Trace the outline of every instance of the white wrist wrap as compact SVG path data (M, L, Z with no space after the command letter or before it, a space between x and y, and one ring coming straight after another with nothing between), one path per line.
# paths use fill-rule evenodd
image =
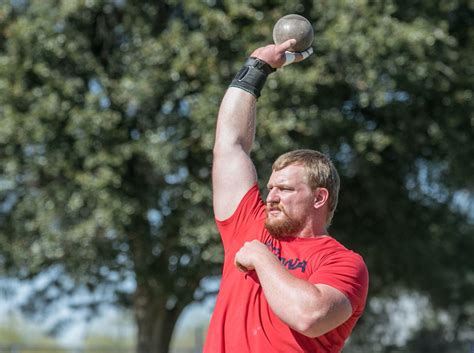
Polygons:
M284 66L288 65L294 62L299 54L300 56L301 54L303 60L309 57L313 52L313 51L312 47L310 47L304 51L300 52L294 52L286 51L285 54L285 63L282 65Z
M285 54L285 63L282 65L284 66L288 65L294 62L296 58L296 55L292 52L286 51Z

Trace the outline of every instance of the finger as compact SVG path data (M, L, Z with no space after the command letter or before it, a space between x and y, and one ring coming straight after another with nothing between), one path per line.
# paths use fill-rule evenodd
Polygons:
M235 264L235 265L238 269L240 271L246 273L248 272L248 269L244 266L240 264L240 263L236 261Z
M301 52L285 52L285 63L282 65L284 66L288 65L294 62L300 62L304 60L310 56L313 52L313 50L311 47Z
M290 39L278 45L276 45L276 51L284 53L282 52L288 51L289 48L295 44L296 44L296 40L294 39Z

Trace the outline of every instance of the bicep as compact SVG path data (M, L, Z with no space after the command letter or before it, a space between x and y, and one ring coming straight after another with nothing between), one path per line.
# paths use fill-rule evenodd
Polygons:
M238 145L225 151L214 151L212 174L213 196L214 216L219 220L224 220L228 218L233 214L244 195L257 181L257 177L255 168L248 154Z

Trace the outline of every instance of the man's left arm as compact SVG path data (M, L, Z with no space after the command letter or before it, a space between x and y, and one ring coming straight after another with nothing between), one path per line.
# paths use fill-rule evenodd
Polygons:
M283 266L275 255L261 242L256 240L246 243L235 255L235 264L239 269L248 271L255 270L266 298L271 308L278 317L290 327L308 337L316 337L320 336L344 323L352 314L352 307L348 298L339 290L324 284L312 284L304 280L295 277Z

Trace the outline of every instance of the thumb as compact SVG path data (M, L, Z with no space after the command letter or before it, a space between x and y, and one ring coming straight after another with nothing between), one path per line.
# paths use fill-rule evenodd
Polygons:
M296 39L288 39L288 40L278 45L276 45L276 49L278 52L282 52L282 53L286 51L294 45L296 44Z
M250 271L244 266L237 261L235 261L235 265L238 269L240 271L246 273Z

